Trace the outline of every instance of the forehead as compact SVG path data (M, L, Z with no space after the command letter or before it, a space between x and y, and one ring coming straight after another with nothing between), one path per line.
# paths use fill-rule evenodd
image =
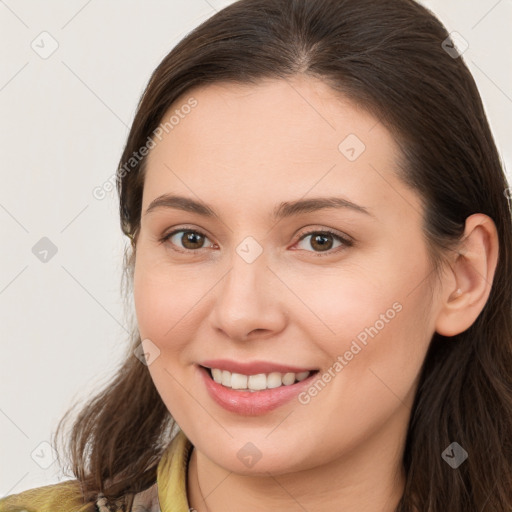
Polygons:
M245 153L251 149L250 156L287 152L298 155L306 154L310 151L329 151L338 156L338 145L347 135L352 134L373 144L379 140L388 139L386 146L391 151L395 148L391 136L375 118L321 81L315 78L299 76L285 80L264 80L256 85L250 84L219 83L193 88L175 101L163 118L163 123L181 110L191 110L188 114L182 115L179 120L174 116L176 123L162 134L164 139L172 139L169 144L185 142L189 145L196 145L198 151L207 153L231 145L231 154L239 145L243 145ZM187 109L186 104L193 98L197 105L192 109ZM373 136L369 137L374 128L378 128ZM265 142L265 147L260 146L257 142ZM153 154L161 153L157 149Z
M255 85L220 83L193 88L176 100L163 118L161 126L174 115L176 121L163 132L148 156L143 205L165 192L194 192L199 198L223 195L225 204L227 198L239 206L261 205L262 197L275 202L311 195L342 194L361 204L372 202L374 206L397 198L397 188L405 186L393 175L397 165L398 146L389 131L376 119L319 80L312 78L299 77L289 80L268 80ZM196 102L194 108L183 108L192 101Z

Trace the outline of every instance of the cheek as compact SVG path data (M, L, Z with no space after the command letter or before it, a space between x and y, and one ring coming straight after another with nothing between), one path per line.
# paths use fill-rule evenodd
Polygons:
M208 285L208 279L204 272L199 275L197 271L190 268L185 269L179 266L169 264L164 261L155 261L148 258L142 253L135 266L133 290L134 303L139 330L142 338L154 338L159 343L166 343L166 340L178 340L189 337L194 333L191 324L192 312L205 292L205 285Z
M390 308L387 300L375 302L366 308L358 309L348 301L339 306L346 315L347 322L339 320L335 326L337 335L329 338L316 337L316 342L327 354L326 364L318 377L325 383L314 382L299 399L302 405L294 421L309 421L310 416L315 418L324 437L339 440L341 432L345 442L335 441L326 444L323 456L330 457L329 450L345 450L363 441L376 429L382 428L394 417L398 422L403 420L412 407L419 375L428 344L429 337L424 325L421 292L412 301L409 295L408 300L392 303ZM294 425L288 424L282 427L284 437L293 435Z
M373 333L386 330L399 314L404 302L403 284L400 279L394 280L388 278L393 274L393 269L388 268L386 272L380 272L377 267L369 264L364 266L346 265L337 269L331 269L327 272L323 271L310 276L304 273L299 276L287 276L287 282L291 284L295 296L285 300L296 302L296 313L294 317L310 334L312 340L321 338L336 351L343 349L340 339L347 341L357 337L363 344L371 335L368 329Z
M197 321L192 313L194 306L198 301L197 279L188 278L181 272L168 266L152 264L140 257L135 268L133 286L134 303L141 340L150 340L158 349L158 355L148 367L152 379L162 399L177 422L185 424L190 411L190 393L196 393L190 383L194 381L191 372L190 359L187 355L189 341L194 338L197 327ZM150 350L157 350L148 344Z
M423 246L419 243L401 244L397 239L396 243L370 251L358 253L356 257L347 259L339 268L332 269L313 270L311 275L290 276L294 278L294 292L308 307L311 313L307 315L312 325L318 320L323 333L331 340L351 340L356 337L364 346L365 341L377 337L382 338L383 333L392 331L405 323L406 318L410 319L412 325L419 321L423 326L428 320L428 299L430 291L425 278L429 273L429 264Z
M390 392L386 385L400 396L407 396L420 370L433 332L429 312L429 296L431 292L424 277L428 274L428 264L422 253L418 253L411 264L411 253L401 260L390 252L388 257L382 252L375 261L362 265L346 265L342 271L319 275L314 279L304 278L296 281L297 286L294 290L298 296L304 298L309 310L302 318L295 316L308 336L326 356L325 362L327 370L337 377L331 379L333 389L342 390L349 395L371 399Z

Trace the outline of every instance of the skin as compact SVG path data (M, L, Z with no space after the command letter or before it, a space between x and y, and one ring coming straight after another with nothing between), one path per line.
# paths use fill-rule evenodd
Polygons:
M141 340L148 339L161 351L148 369L169 411L194 445L188 471L187 491L190 505L199 512L284 510L316 512L343 508L345 512L392 511L399 501L405 481L401 461L410 412L427 348L435 331L450 337L472 325L488 299L499 247L494 222L480 213L467 218L464 247L453 254L439 281L433 278L421 227L420 196L394 175L399 150L391 134L374 118L316 79L299 75L291 80L272 80L249 86L215 84L190 90L171 107L170 113L193 96L199 105L156 144L148 156L140 230L136 242L134 299ZM265 360L327 371L364 328L371 326L397 302L402 308L322 390L305 405L293 400L264 415L245 417L224 410L209 397L195 365L207 359L226 358L243 361ZM336 195L368 208L369 216L347 208L316 210L273 222L270 214L279 202ZM166 207L146 213L147 206L162 193L176 193L209 204L218 216L211 218ZM299 240L302 233L330 229L355 240L350 247L331 237L329 255L315 244L314 234ZM350 134L355 134L367 147L355 161L349 161L337 146ZM248 235L257 240L264 252L250 264L235 249ZM192 250L181 232L163 244L159 238L179 228L203 232L207 237ZM261 459L249 469L236 455L250 441L261 453Z

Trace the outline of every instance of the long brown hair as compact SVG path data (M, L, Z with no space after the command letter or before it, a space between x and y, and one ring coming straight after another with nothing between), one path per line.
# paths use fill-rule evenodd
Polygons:
M461 57L447 51L448 32L432 13L412 0L240 0L220 11L189 33L157 66L141 98L117 171L122 232L136 241L139 229L146 157L129 161L151 138L171 105L179 98L186 98L192 87L218 82L256 84L263 79L286 79L300 73L320 79L374 115L392 132L402 151L401 179L419 193L424 203L424 234L433 266L437 272L448 251L458 247L468 215L479 212L490 216L496 224L499 240L499 258L491 292L484 309L469 329L449 339L435 332L424 362L407 433L403 463L407 477L405 490L396 511L445 512L501 512L512 509L512 218L506 191L508 185L475 82ZM87 501L92 501L100 491L111 501L141 491L156 481L156 465L173 434L173 420L158 394L147 369L132 353L141 341L135 328L128 345L126 359L108 385L80 410L68 439L69 460ZM467 460L455 470L442 459L442 452L455 440L470 454ZM133 276L134 252L125 252L125 279L129 285Z

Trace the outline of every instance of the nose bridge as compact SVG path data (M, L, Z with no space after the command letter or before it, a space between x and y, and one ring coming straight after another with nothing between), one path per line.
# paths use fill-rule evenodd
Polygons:
M275 331L281 329L284 319L283 313L275 294L271 293L274 286L269 280L276 279L267 267L268 260L259 243L256 247L255 240L245 240L235 249L230 260L230 268L218 288L215 299L213 320L216 328L219 328L232 338L244 339L250 332L256 330Z
M223 292L224 298L229 300L231 298L237 300L241 298L250 298L257 299L256 294L264 292L265 284L265 280L269 271L267 267L268 259L268 254L264 250L263 245L251 236L246 236L238 245L234 247L230 256L230 270L226 277Z
M265 282L268 278L269 270L268 272L266 257L262 254L253 260L246 260L243 255L241 257L237 249L231 259L231 263L230 270L226 276L224 281L218 303L228 308L234 317L238 311L242 314L244 309L246 314L252 310L259 309L265 294L266 286Z

